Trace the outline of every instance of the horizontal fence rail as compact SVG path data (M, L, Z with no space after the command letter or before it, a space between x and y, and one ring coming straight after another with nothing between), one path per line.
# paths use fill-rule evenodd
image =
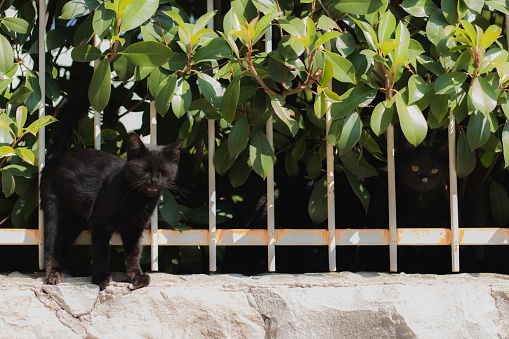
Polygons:
M144 231L142 237L142 245L151 246L151 269L157 271L160 260L158 253L159 246L209 246L209 271L216 272L216 246L267 246L268 264L268 271L276 271L276 246L329 246L329 271L336 271L336 246L388 246L390 257L390 271L397 271L397 246L423 246L444 245L451 246L452 256L452 272L459 272L459 247L473 245L509 245L509 228L460 228L458 220L458 208L455 142L456 133L454 116L451 111L449 129L449 148L450 200L451 220L450 227L442 228L397 228L396 205L394 151L394 130L392 125L388 128L387 147L388 161L389 229L344 229L349 225L342 225L342 229L336 229L334 209L334 146L327 142L327 173L329 222L327 229L275 229L274 220L274 174L270 173L267 180L267 229L217 229L216 224L216 185L213 161L216 144L215 135L215 120L208 120L209 229L197 229L181 231L158 228L157 213L153 216L150 229ZM39 229L0 229L0 245L39 245L39 265L42 270L44 263L44 248L43 215L39 209ZM39 64L42 99L45 100L45 22L46 1L39 1ZM151 102L150 121L151 144L157 144L157 114ZM100 149L100 112L94 112L95 149ZM43 169L45 162L44 148L45 130L41 127L40 134L39 172ZM74 244L78 245L91 245L90 231L83 231ZM273 148L272 121L270 118L266 125L267 138ZM331 125L330 101L326 112L327 134ZM266 36L266 51L271 52L272 46L270 30ZM121 245L120 235L114 234L111 240L111 245ZM44 117L45 111L44 100L38 115ZM208 0L208 10L213 11L212 1ZM211 20L208 28L213 29ZM96 45L101 44L96 37Z
M154 240L158 246L173 246L190 245L209 246L210 231L200 229L179 231L166 229L159 229L152 235L148 229L143 232L142 244L146 246L152 245ZM453 239L451 230L447 228L397 228L396 245L402 245L413 246L452 245ZM386 246L390 244L390 231L386 229L336 229L334 234L336 240L334 245L343 246ZM329 246L329 234L327 229L275 229L274 234L275 245L282 246ZM269 230L239 229L216 229L215 234L217 246L269 246ZM458 245L509 245L509 228L458 228ZM40 232L36 229L0 229L0 239L2 239L2 245L38 245ZM83 231L76 241L75 245L91 245L90 231ZM115 233L111 240L111 245L121 245L120 236Z

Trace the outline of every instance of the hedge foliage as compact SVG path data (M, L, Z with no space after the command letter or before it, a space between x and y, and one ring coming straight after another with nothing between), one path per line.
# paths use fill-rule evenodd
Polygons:
M457 127L457 167L459 177L468 177L479 160L489 174L509 166L509 135L507 89L509 69L505 23L509 8L507 0L403 0L250 0L216 1L217 11L207 12L205 1L125 0L88 0L52 1L48 4L46 44L46 99L48 115L64 94L87 91L92 108L103 112L112 100L122 106L120 117L132 111L144 113L140 134L148 135L148 101L153 100L159 116L159 137L161 144L185 136L185 152L189 159L188 180L198 183L200 174L206 172L206 119L216 119L216 149L214 164L218 174L227 176L233 188L241 186L253 171L265 179L276 161L284 164L288 176L297 175L302 166L308 179L323 178L326 141L335 145L336 176L346 175L354 191L367 208L370 199L360 179L377 174L369 159L385 159L386 131L391 123L416 147L434 130L447 130L450 113L455 116ZM39 87L37 10L34 2L7 0L1 4L0 32L0 115L2 194L0 209L14 227L28 227L36 218L37 192L36 171L38 142L37 127L52 123L52 118L37 119L37 111L41 106L41 91ZM181 208L180 218L175 200L166 193L161 209L162 220L174 227L181 227L188 221L203 222L203 210ZM105 149L122 155L126 130L116 116L105 115L103 119ZM509 200L503 186L493 181L485 181L491 185L494 217L501 224L508 222ZM82 122L75 136L75 146L90 146L93 132L89 120ZM311 203L315 206L324 206L323 185L317 185ZM265 122L274 119L274 151L266 138ZM324 208L311 209L311 217L317 224L326 219ZM333 120L327 138L325 116L329 107ZM268 31L273 47L264 46ZM228 219L228 213L220 211L220 218ZM94 34L103 43L94 45Z

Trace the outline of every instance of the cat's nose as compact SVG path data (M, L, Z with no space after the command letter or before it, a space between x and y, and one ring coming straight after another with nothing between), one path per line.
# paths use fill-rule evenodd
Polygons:
M421 181L423 184L427 184L428 183L428 179L429 178L425 177L421 179Z

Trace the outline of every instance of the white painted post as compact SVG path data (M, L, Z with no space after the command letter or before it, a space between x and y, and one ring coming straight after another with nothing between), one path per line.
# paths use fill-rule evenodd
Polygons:
M390 241L389 245L390 257L390 272L397 272L397 229L396 206L395 172L394 149L394 127L391 123L387 131L387 140L388 182L389 216L389 229Z
M208 174L209 190L209 272L215 272L217 267L216 258L216 246L217 242L216 233L216 195L215 172L213 161L215 150L215 120L210 119L208 122L208 168L209 176ZM207 11L210 12L214 10L213 5L213 0L207 0ZM213 30L213 20L211 20L208 25L209 29Z
M158 264L159 260L158 251L158 208L157 206L151 218L151 271L158 271ZM150 145L157 145L157 114L154 101L150 101Z
M335 192L334 169L334 145L329 143L327 137L326 140L327 171L327 184L328 206L328 242L329 264L329 271L337 271L336 254L336 235L335 212ZM326 117L326 136L328 137L332 121L331 112L331 102L327 100ZM327 50L331 50L330 42L326 42L325 47ZM332 83L328 83L330 88Z
M101 148L101 112L98 112L94 110L94 145L95 149L100 150ZM99 48L100 42L100 38L96 35L94 35L94 45ZM95 60L94 63L94 69L98 67L97 66L99 62L99 60Z
M459 272L459 220L458 201L457 184L456 161L456 139L455 118L451 109L450 113L449 132L448 137L449 159L450 185L450 204L451 226L451 242L452 264L452 272Z
M275 272L276 268L275 261L275 210L274 187L274 172L272 169L267 178L267 218L268 240L268 272ZM272 116L266 121L266 135L272 150L274 150L273 137L273 121ZM271 25L265 35L265 44L266 52L269 53L272 51L272 27Z
M45 49L46 41L45 43L46 13L46 0L40 0L39 3L39 75L39 85L41 92L41 96L42 104L39 110L39 118L45 117ZM39 249L39 269L44 269L44 218L39 197L39 205L38 209L39 221L39 241L38 245ZM39 150L38 154L39 160L38 176L40 184L41 172L45 165L45 127L39 128Z

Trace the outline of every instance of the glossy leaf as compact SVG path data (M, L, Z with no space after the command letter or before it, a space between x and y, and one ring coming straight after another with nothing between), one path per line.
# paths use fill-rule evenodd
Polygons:
M419 108L415 105L411 106L407 106L405 102L400 93L397 93L395 97L397 110L399 116L401 128L405 137L410 143L416 147L425 139L427 132L427 123Z
M341 136L337 142L337 145L341 153L351 150L354 145L359 141L362 131L362 122L357 112L355 112L348 115L345 119L341 134Z
M0 158L6 157L8 156L12 156L16 155L15 151L9 146L0 146ZM1 125L0 127L2 127Z
M187 112L192 100L192 94L190 86L188 82L183 77L177 79L172 99L171 100L171 106L174 113L177 118L184 116Z
M456 163L456 169L458 177L461 178L468 176L472 172L475 167L476 163L476 157L475 153L471 150L465 133L460 133L457 140Z
M128 31L133 29L139 26L146 21L152 17L156 11L159 5L159 0L135 0L127 6L124 11L125 15L122 19L120 31Z
M2 190L6 198L7 198L13 194L15 190L15 183L14 176L8 171L1 170L2 178Z
M226 89L220 104L220 109L219 111L222 117L230 124L234 119L237 106L239 100L240 92L240 76L236 76L230 83Z
M229 171L229 176L230 182L233 187L238 187L245 183L249 176L251 172L251 165L249 155L249 151L250 150L246 149L236 158L235 162L232 166Z
M272 169L274 162L274 156L273 151L265 135L262 131L257 128L256 127L253 131L249 148L250 156L250 161L251 161L253 170L257 173L264 179L265 179Z
M501 225L506 224L509 220L509 198L506 191L503 186L493 180L490 186L490 203L492 212L496 222Z
M4 73L8 72L11 67L12 67L14 60L14 54L13 49L9 41L2 35L0 35L0 72Z
M164 64L169 61L173 54L173 53L168 47L163 44L153 41L142 41L133 44L129 46L124 50L121 53L127 57L129 61L136 65L144 67L153 67L160 66Z
M503 126L501 138L503 148L504 164L504 168L507 168L509 165L509 124L507 123Z
M358 15L365 15L380 11L380 12L384 12L387 6L388 2L383 0L344 0L333 3L334 8L342 12L347 13Z
M395 107L392 101L382 101L376 105L371 116L371 127L373 131L378 137L385 132L389 126L393 118L395 111Z
M6 17L2 19L2 23L9 29L17 33L25 34L28 33L29 27L30 26L28 22L22 18L10 17Z
M325 58L329 60L333 67L333 77L337 80L341 82L350 83L356 83L355 76L355 72L353 66L351 62L345 58L337 54L325 50Z
M381 43L388 42L390 39L395 30L396 26L396 21L394 15L390 12L392 11L388 11L383 14L377 27L378 37Z
M164 201L159 205L158 209L161 216L163 220L171 226L177 226L180 219L180 210L176 201L172 194L168 192L169 193L165 194Z
M84 16L90 13L100 5L100 2L97 0L73 0L66 3L65 4L62 9L62 13L59 19L67 20L73 18Z
M363 184L361 180L360 180L354 175L347 170L345 172L346 175L350 185L355 194L359 199L363 206L366 214L367 215L369 207L370 201L370 194L369 192Z
M177 78L175 74L173 74L163 79L163 80L158 87L155 98L155 107L157 112L163 116L166 114L169 109L174 93L177 81Z
M408 89L409 95L408 104L410 105L415 102L424 97L427 91L427 85L424 79L419 75L412 75L409 80L408 83Z
M364 178L377 175L376 169L371 165L359 154L351 150L339 156L342 162L349 171L355 175L360 178Z
M233 158L239 155L247 147L249 140L249 123L246 117L242 116L233 126L228 138L228 147L230 155Z
M401 3L401 7L410 14L415 17L427 17L434 13L438 9L432 0L405 0Z
M114 22L115 17L115 11L111 10L105 8L104 3L95 11L93 18L92 25L95 34L96 34L102 39L107 33Z
M447 73L439 76L434 84L436 94L448 94L454 92L464 83L468 76L468 74L463 72L450 72L452 73Z
M489 82L485 79L479 76L475 78L469 92L469 97L474 106L485 115L490 112L494 110L497 104L497 99L496 94L493 88Z
M328 200L327 183L326 176L323 176L316 184L312 191L308 206L308 212L311 219L315 225L323 223L328 217Z
M32 123L27 127L26 132L35 135L38 133L39 129L48 125L58 120L52 116L48 115L38 119Z
M235 161L235 157L231 157L229 152L228 143L223 141L216 150L214 156L213 163L214 161L214 167L216 171L219 175L224 175L228 170L233 165Z
M298 131L298 127L297 123L292 116L295 114L291 109L283 106L285 101L279 97L272 95L270 97L272 107L277 116L286 124L293 136L295 136Z
M100 49L94 46L90 45L79 45L74 47L71 53L71 56L74 61L83 62L88 62L96 60L101 58L103 55Z
M225 90L222 86L218 81L207 74L199 72L198 75L198 84L202 93L207 100L211 103L214 108L218 111L220 110L220 106Z
M474 150L480 147L486 143L489 138L490 134L490 125L488 115L484 115L477 111L474 111L470 116L467 129L467 138L471 149Z
M356 107L364 107L370 104L374 99L376 95L377 91L366 86L357 86L349 90L340 96L342 101L338 103L333 103L331 107L331 114L333 119L339 119L345 117L354 111Z
M99 63L96 68L92 77L89 88L88 92L88 96L90 103L94 109L99 112L102 112L109 102L111 90L111 72L109 63L107 58L103 58Z

